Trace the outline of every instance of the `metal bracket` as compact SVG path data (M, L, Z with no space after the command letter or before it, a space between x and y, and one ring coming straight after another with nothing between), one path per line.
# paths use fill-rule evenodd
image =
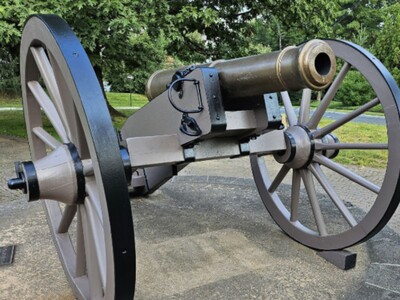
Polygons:
M278 129L282 126L282 122L279 103L277 93L269 93L271 94L266 94L264 95L264 99L268 120L268 129Z

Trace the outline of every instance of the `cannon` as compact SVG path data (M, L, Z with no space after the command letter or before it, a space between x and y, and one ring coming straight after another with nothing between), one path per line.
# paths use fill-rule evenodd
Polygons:
M400 147L399 88L387 69L369 52L353 43L332 39L311 41L276 52L231 60L221 60L206 64L156 72L149 79L146 89L150 102L126 120L120 131L114 129L102 90L85 51L65 21L55 15L33 15L26 22L21 41L21 75L24 113L32 161L15 163L17 177L8 181L9 188L22 190L30 201L41 200L56 248L68 280L78 299L118 299L133 298L135 286L135 248L130 196L151 194L190 163L205 160L249 156L255 182L263 203L280 228L291 238L312 249L329 251L343 249L367 240L383 228L395 211L399 203ZM335 121L327 122L324 116L349 73L357 73L368 82L375 96ZM384 110L385 135L372 137L370 142L359 142L355 131L351 141L341 139L341 132L352 120L379 105ZM349 150L382 152L387 161L382 178L369 179L366 167L364 173L337 162L336 158ZM349 181L363 193L360 200L363 215L355 214L336 184L338 177ZM302 90L299 112L292 105L293 95L288 92ZM319 91L323 96L317 107L311 109L312 91ZM325 209L335 210L334 219L328 221ZM279 171L274 173L271 164L278 165ZM281 105L287 120L282 122Z

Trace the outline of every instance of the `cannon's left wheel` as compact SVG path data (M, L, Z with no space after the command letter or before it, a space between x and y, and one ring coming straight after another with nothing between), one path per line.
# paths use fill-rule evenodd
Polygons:
M66 195L57 195L57 191L51 191L55 199L42 199L51 233L67 278L77 298L82 299L132 299L134 295L135 277L135 254L133 225L127 185L117 137L108 110L101 88L86 53L77 38L63 19L53 15L36 15L29 18L23 31L21 45L21 74L24 112L31 154L33 163L39 162L67 145L68 149L74 149L75 161L82 169L82 177L77 179L78 184L77 199L75 203L61 203L57 198L63 199ZM54 177L66 175L54 173Z

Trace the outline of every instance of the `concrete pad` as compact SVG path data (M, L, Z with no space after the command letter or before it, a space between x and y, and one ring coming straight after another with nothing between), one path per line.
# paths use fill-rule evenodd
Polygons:
M147 197L131 199L135 225L137 260L137 286L136 299L385 299L400 299L399 283L400 237L396 226L389 226L368 242L349 249L358 255L356 268L346 271L342 271L324 260L313 251L295 242L286 236L271 219L264 207L255 188L247 159L194 163L154 194ZM27 203L21 194L6 190L5 179L12 176L14 160L30 159L25 141L0 138L0 175L2 179L0 187L0 246L17 245L13 265L0 267L0 299L74 299L55 251L40 203ZM392 224L399 224L399 216L396 212Z

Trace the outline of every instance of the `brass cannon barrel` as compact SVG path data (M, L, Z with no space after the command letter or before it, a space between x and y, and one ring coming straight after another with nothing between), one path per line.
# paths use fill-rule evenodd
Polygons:
M277 92L287 90L299 90L307 87L312 89L319 90L323 89L329 85L332 81L336 70L336 59L333 51L327 43L321 40L314 39L300 46L291 46L279 51L258 55L228 60L224 60L216 61L210 64L200 65L204 67L208 66L217 68L219 73L220 83L224 98L233 99L250 97L272 92ZM181 69L174 69L158 71L151 75L146 85L146 95L150 101L166 90L166 86L170 83L175 72Z

